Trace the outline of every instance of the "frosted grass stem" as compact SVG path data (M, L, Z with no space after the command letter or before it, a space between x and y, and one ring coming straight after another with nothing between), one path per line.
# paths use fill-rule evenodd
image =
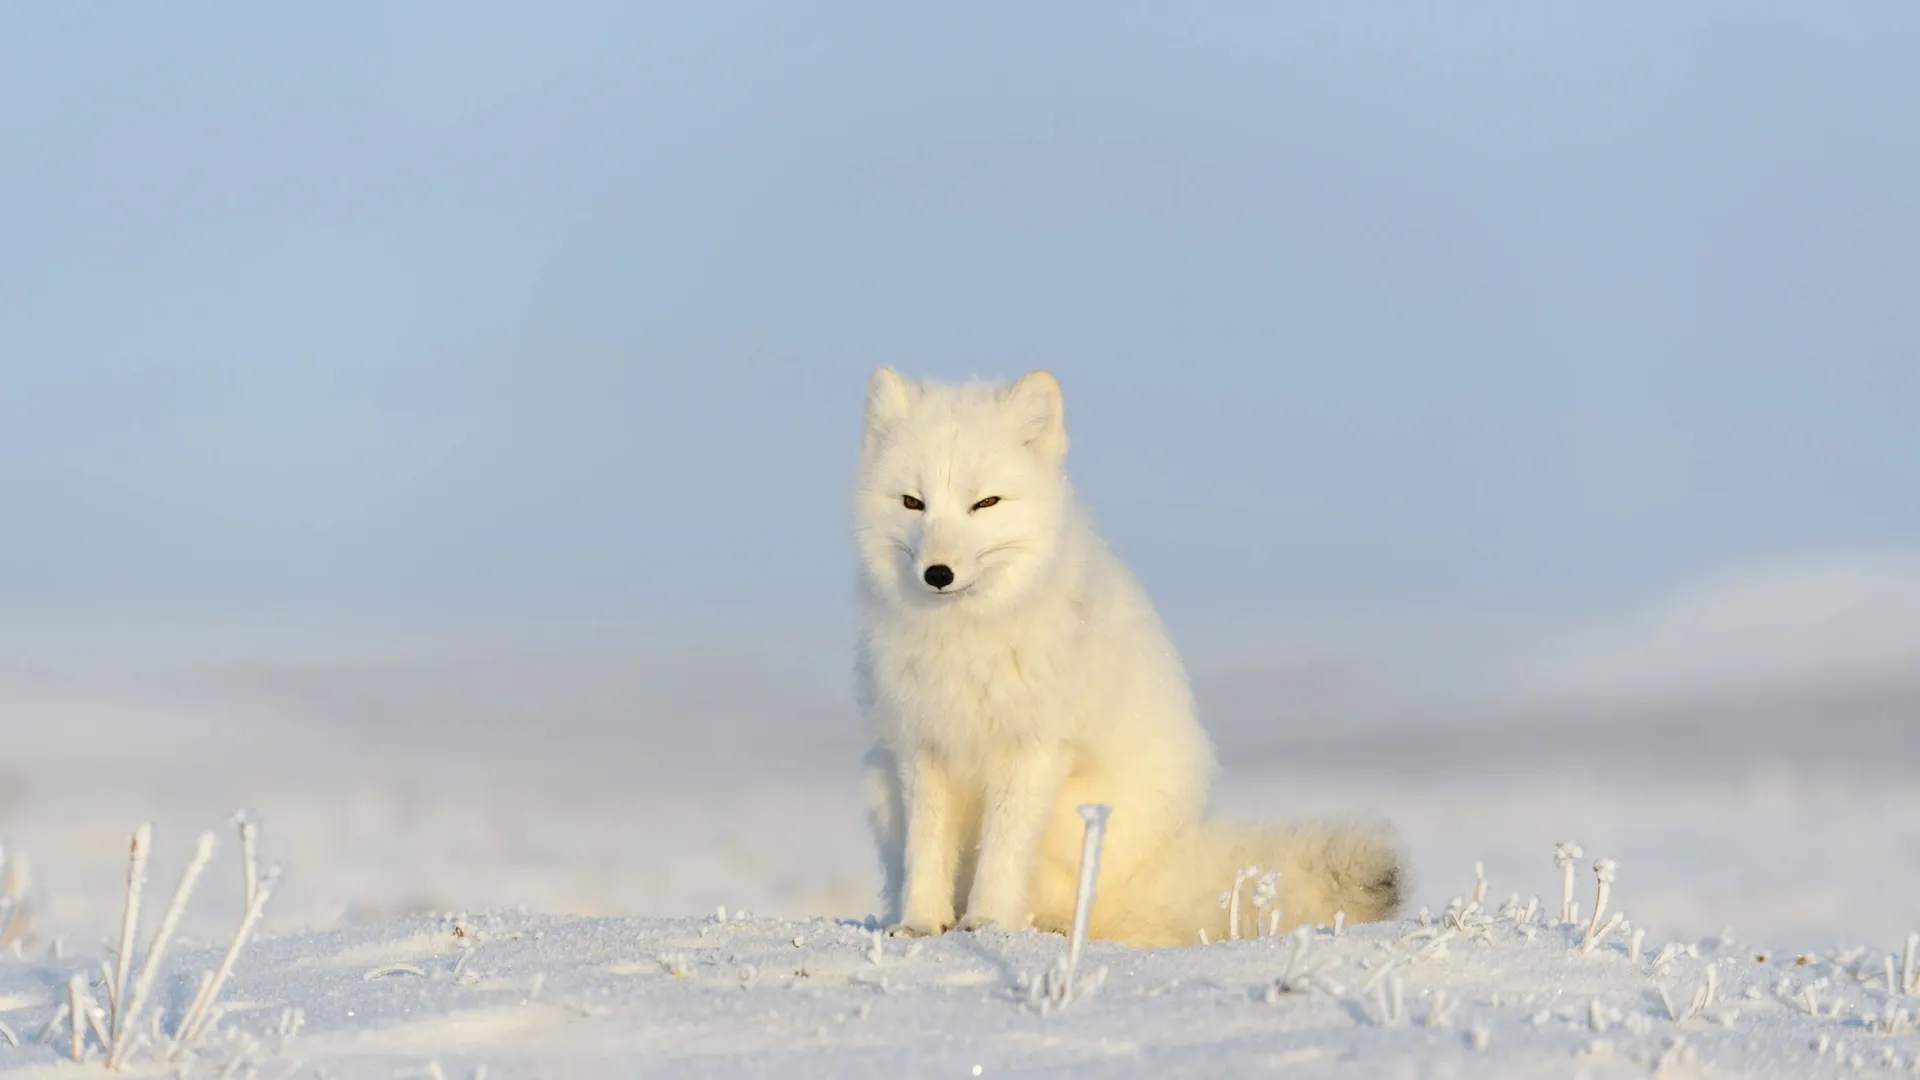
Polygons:
M1105 804L1087 804L1077 809L1085 824L1074 917L1067 960L1067 995L1071 995L1071 985L1088 933L1091 909L1094 902L1101 850L1106 824L1111 808Z
M1568 841L1555 845L1554 857L1556 864L1561 870L1563 884L1560 921L1564 923L1574 922L1573 896L1574 880L1573 863L1584 854L1581 848L1574 842Z
M25 894L29 881L28 863L24 856L9 853L4 846L0 846L0 946L7 946L25 935L25 927L22 921L26 907Z
M198 879L212 857L215 841L211 832L200 835L193 857L183 872L133 984L130 998L120 1016L121 1022L113 1032L106 1063L107 1070L118 1070L132 1041L131 1036L149 994L160 964Z
M257 858L258 824L240 815L236 820L241 845L243 888L243 910L252 906L260 887Z
M265 904L271 893L271 887L263 881L236 931L228 949L214 973L203 982L203 989L180 1024L175 1041L190 1045L203 1031L210 1018L213 1006L245 943L259 920Z
M1621 925L1625 918L1623 912L1615 912L1607 921L1585 937L1579 949L1582 954L1590 954L1601 944L1610 933Z
M88 1026L102 1047L107 1046L109 1041L106 1027L108 1020L106 1013L93 1000L91 994L82 989L82 1001L85 1007Z
M120 1029L123 1003L132 962L152 832L151 823L138 826L131 840L126 899L113 979L108 985L109 1033L117 1041Z
M1236 940L1240 938L1240 894L1242 886L1258 874L1257 867L1247 866L1236 870L1229 893L1222 899L1228 912L1228 940Z
M83 1059L86 1032L85 1011L82 1001L85 991L85 976L75 975L68 981L68 1011L70 1018L70 1053L73 1061L80 1063Z
M1280 870L1262 872L1255 882L1251 891L1251 897L1254 909L1255 936L1276 936L1280 910L1275 906Z
M1598 932L1606 913L1611 887L1617 876L1617 864L1615 860L1603 858L1592 865L1597 881L1596 899L1590 923L1585 936L1588 941L1592 941Z
M1907 994L1920 993L1920 933L1910 933L1907 937L1904 950L1901 980L1903 992Z

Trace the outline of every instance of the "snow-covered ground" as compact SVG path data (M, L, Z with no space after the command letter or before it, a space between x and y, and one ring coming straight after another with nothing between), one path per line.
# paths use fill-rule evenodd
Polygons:
M231 1007L190 1075L403 1075L871 1075L1074 1074L1449 1076L1695 1075L1804 1076L1920 1056L1888 1007L1883 963L1920 924L1920 688L1898 662L1825 668L1831 678L1655 686L1601 697L1571 680L1483 677L1427 686L1416 672L1271 645L1262 663L1196 650L1196 686L1223 752L1222 813L1268 817L1361 810L1391 815L1412 851L1413 904L1438 920L1484 864L1492 910L1516 893L1557 914L1556 841L1584 846L1578 898L1590 910L1594 858L1619 861L1612 905L1646 933L1644 956L1630 962L1625 930L1583 956L1562 927L1498 916L1434 951L1418 920L1315 938L1309 960L1339 960L1316 990L1268 996L1295 943L1258 940L1148 954L1095 943L1085 963L1108 974L1084 1000L1042 1014L1025 989L1063 950L1057 937L993 934L874 946L863 927L877 885L853 784L860 732L846 705L841 643L813 637L805 649L715 637L670 640L596 631L371 637L326 635L12 635L0 676L0 835L27 864L28 942L0 965L0 1020L28 1046L0 1049L0 1071L59 1072L66 1027L35 1043L76 973L95 971L120 922L128 836L141 821L156 825L146 934L202 829L222 843L163 970L154 1014L170 1025L240 919L241 871L228 816L243 808L261 823L261 857L286 869L222 999ZM1714 964L1716 1000L1685 1023L1669 1018L1661 987L1682 1013ZM1382 998L1399 976L1407 1023L1381 1023ZM1691 950L1654 963L1672 941Z
M1061 939L1033 933L952 934L920 943L881 938L848 921L759 917L636 919L444 914L283 936L254 945L231 985L221 1026L172 1065L194 1076L991 1076L1024 1075L1449 1077L1848 1076L1863 1066L1911 1071L1920 1042L1911 1029L1912 996L1888 989L1882 955L1769 953L1735 939L1676 943L1648 937L1637 959L1624 933L1581 952L1582 929L1521 913L1442 915L1430 926L1407 922L1150 952L1091 942L1065 1004L1047 993L1046 975L1064 952ZM0 968L7 1020L23 1045L2 1058L22 1076L69 1075L70 1034L54 1003L72 964L30 960ZM132 1055L130 1072L158 1073L169 1044L160 1036ZM179 954L183 973L211 969L217 949ZM165 1004L175 1012L193 983L184 975Z

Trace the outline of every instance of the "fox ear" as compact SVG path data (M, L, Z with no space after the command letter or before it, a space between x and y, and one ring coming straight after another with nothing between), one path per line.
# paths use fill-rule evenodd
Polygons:
M865 442L870 446L881 432L905 416L911 405L912 387L894 368L883 366L873 372L868 383L866 402Z
M1055 377L1047 370L1033 370L1005 391L1004 403L1015 417L1028 445L1044 456L1055 459L1064 456L1068 445L1061 388Z

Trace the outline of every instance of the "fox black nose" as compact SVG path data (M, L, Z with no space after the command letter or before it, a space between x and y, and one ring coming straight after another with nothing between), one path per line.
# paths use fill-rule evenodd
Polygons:
M943 564L934 564L927 567L923 574L924 581L930 586L937 589L944 589L954 581L955 576L951 568Z

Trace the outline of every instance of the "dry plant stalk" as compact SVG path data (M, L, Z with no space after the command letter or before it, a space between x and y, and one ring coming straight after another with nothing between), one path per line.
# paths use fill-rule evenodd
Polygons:
M1074 917L1068 955L1066 980L1069 990L1088 934L1091 910L1094 900L1103 838L1110 807L1104 804L1091 804L1079 808L1085 827Z
M124 1000L132 962L152 833L152 824L143 824L135 831L130 846L126 897L118 949L112 978L107 987L110 1037L116 1042L121 1028L121 1006Z
M270 885L263 881L255 892L253 902L249 905L221 962L212 975L203 981L203 989L190 1007L177 1032L176 1041L185 1044L190 1044L202 1034L211 1018L213 1006L241 951L258 922L271 891Z
M121 1022L113 1032L105 1067L111 1070L119 1068L132 1041L131 1036L148 997L159 966L197 881L213 854L215 840L212 833L203 833L199 839L194 855L182 875L133 984L130 999L121 1015Z
M1554 856L1556 864L1562 872L1562 898L1560 912L1560 923L1570 923L1576 920L1573 895L1574 879L1573 863L1585 853L1575 842L1568 841L1560 843L1555 846Z
M68 1012L70 1019L70 1055L73 1061L80 1062L84 1059L86 1027L84 1017L86 1012L83 1002L86 992L85 988L86 982L85 977L80 975L71 976L67 986L68 994Z
M29 930L30 922L25 896L29 879L27 859L15 854L10 855L4 846L0 846L0 948L4 948L25 938Z

